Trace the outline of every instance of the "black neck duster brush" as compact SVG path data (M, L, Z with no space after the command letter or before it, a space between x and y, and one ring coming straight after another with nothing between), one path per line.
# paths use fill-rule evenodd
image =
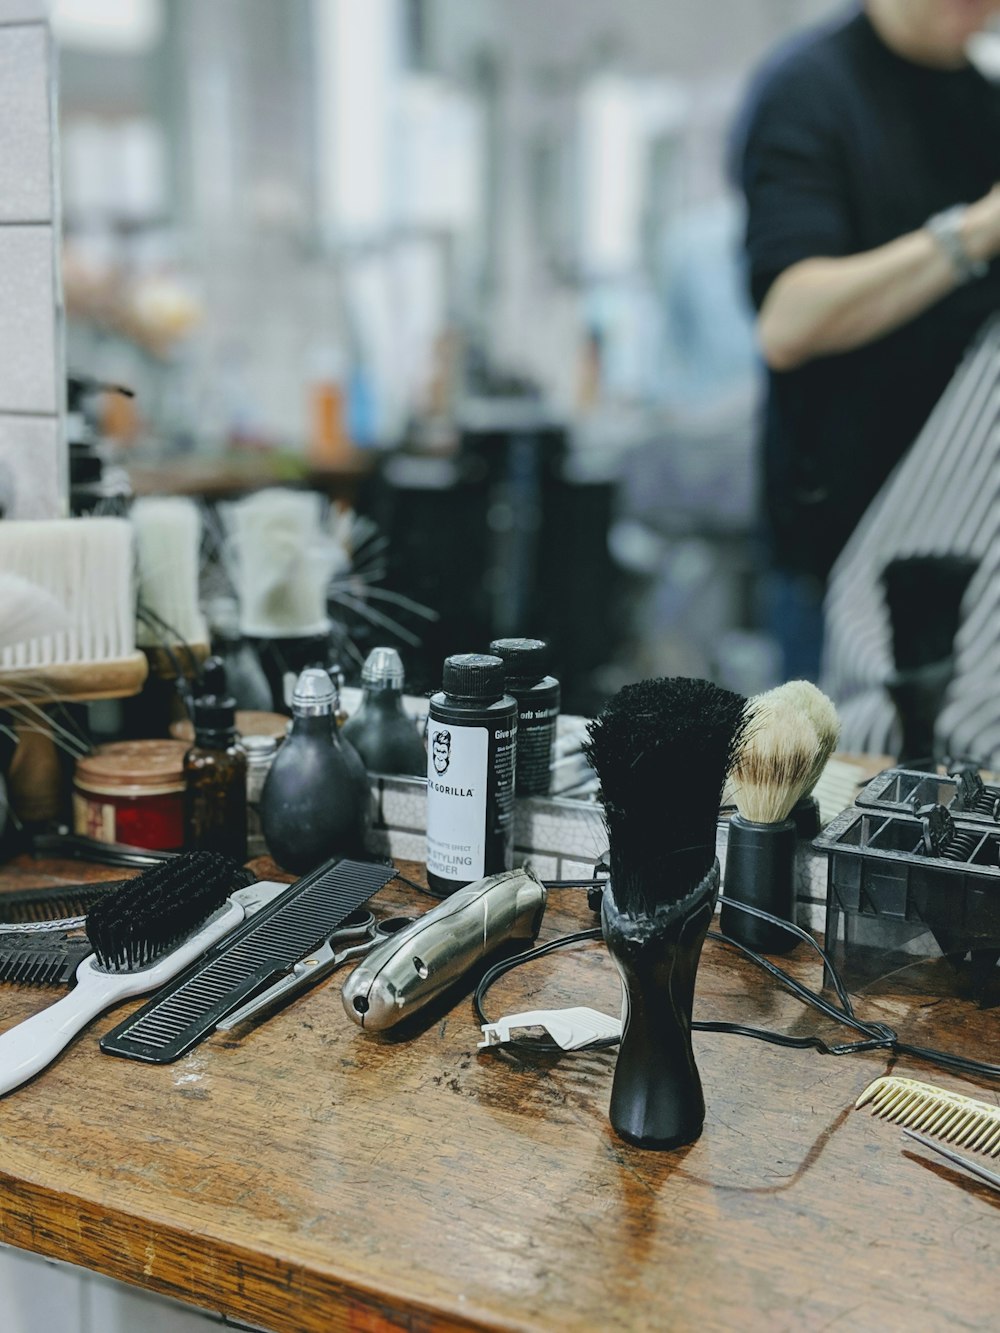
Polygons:
M738 811L729 819L724 894L720 923L723 933L747 947L764 953L784 953L797 945L798 937L733 905L745 904L794 922L796 904L795 861L798 834L792 811L810 788L824 749L813 722L801 708L794 694L781 687L749 700L745 710L745 740L730 777Z
M885 684L896 710L903 731L898 765L935 771L935 724L954 674L954 642L961 620L961 604L978 562L963 556L927 555L899 558L886 565L882 581L890 622L895 670Z
M743 698L702 680L675 678L646 681L623 689L590 726L587 756L600 780L610 847L610 879L602 900L602 925L605 942L623 980L623 1029L612 1089L609 1120L621 1138L645 1148L672 1149L694 1141L701 1133L706 1108L691 1044L691 1017L697 966L720 886L716 834L723 784L742 740Z
M246 884L246 874L234 860L212 852L193 852L177 856L108 892L86 917L85 927L93 952L78 965L76 987L62 999L0 1035L0 1096L12 1090L49 1065L77 1032L103 1011L125 998L154 990L173 977L244 920L244 909L227 895Z

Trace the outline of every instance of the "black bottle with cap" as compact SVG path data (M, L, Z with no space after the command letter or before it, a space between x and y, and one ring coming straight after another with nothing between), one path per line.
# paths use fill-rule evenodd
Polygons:
M489 651L503 660L506 674L506 690L518 704L516 794L526 796L548 794L551 783L551 767L557 720L560 709L560 684L556 678L548 674L549 646L544 640L530 638L505 638L492 640Z
M415 723L404 711L403 701L404 679L403 664L397 651L390 647L376 647L368 655L362 671L362 698L358 711L343 724L342 735L357 749L370 773L424 775L427 764L423 741Z
M513 867L514 787L517 729L517 704L504 690L504 661L495 655L465 654L448 657L444 664L442 690L430 698L427 738L427 879L432 890L445 896L484 877Z
M298 675L292 697L293 724L270 767L261 795L260 812L263 835L271 856L286 871L302 875L335 856L364 858L369 815L370 791L366 767L354 747L341 736L336 720L338 694L329 673L323 668L307 668Z
M236 701L228 691L224 664L217 658L210 658L203 667L201 692L193 702L194 743L184 756L185 794L185 845L186 849L209 850L224 853L243 863L247 856L246 755L238 741L235 723Z

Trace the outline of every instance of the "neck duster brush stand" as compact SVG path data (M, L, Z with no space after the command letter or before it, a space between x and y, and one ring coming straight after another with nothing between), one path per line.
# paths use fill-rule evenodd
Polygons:
M788 953L799 940L790 932L751 915L733 904L743 903L794 922L796 903L795 864L797 829L791 813L806 790L816 766L820 745L815 727L794 701L776 689L750 700L747 705L745 742L732 774L738 813L730 818L726 858L725 896L719 922L725 935L748 948L765 953Z
M588 758L600 779L609 839L611 876L602 899L603 936L623 982L623 1029L611 1095L610 1118L613 1129L623 1139L644 1148L671 1149L693 1142L701 1134L706 1106L691 1043L691 1018L697 967L718 894L720 872L715 853L716 829L724 779L740 743L743 698L704 681L668 678L625 687L589 728Z
M902 732L899 767L934 770L936 765L935 725L954 674L954 641L959 627L962 599L978 564L963 556L928 556L901 557L885 567L882 580L890 619L895 670L885 684L898 716Z

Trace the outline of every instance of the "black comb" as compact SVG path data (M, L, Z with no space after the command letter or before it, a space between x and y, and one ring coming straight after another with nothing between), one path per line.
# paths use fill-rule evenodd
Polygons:
M15 984L42 985L70 985L75 979L77 967L91 951L89 942L79 929L74 935L60 931L21 934L0 932L0 981Z
M154 1064L165 1064L177 1059L210 1033L222 1018L317 946L350 915L396 875L395 866L343 860L328 863L303 878L223 940L161 990L157 995L100 1040L102 1051Z
M0 932L4 924L23 924L86 916L107 893L120 887L122 880L74 885L60 885L44 888L18 890L0 894Z

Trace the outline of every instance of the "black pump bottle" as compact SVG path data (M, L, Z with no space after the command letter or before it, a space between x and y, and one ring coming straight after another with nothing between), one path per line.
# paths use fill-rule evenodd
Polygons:
M328 673L322 668L306 668L297 679L292 700L293 724L271 765L260 800L260 817L264 839L273 858L283 869L296 874L304 874L334 856L362 857L370 807L367 772L356 750L340 736L336 722L337 694Z
M362 671L362 701L356 713L343 724L342 736L353 744L370 773L424 775L426 768L426 753L415 723L405 712L403 705L404 673L399 653L391 647L375 647L368 656Z

